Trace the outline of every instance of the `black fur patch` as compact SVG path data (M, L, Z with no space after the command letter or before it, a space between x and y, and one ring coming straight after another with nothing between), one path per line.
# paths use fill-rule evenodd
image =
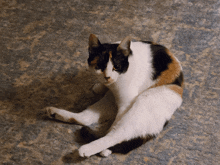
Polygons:
M91 65L91 62L96 58L97 58L97 62L95 70L96 69L101 69L101 71L104 71L106 69L108 61L109 61L109 54L106 49L103 45L99 45L101 46L89 48L89 53L88 64Z
M141 42L149 44L153 44L151 45L155 44L151 41L141 41Z
M95 58L99 59L97 61L96 68L94 69L100 69L103 71L106 69L108 61L109 61L109 54L111 51L112 57L111 61L112 60L115 70L116 71L121 74L121 73L125 73L127 71L129 64L128 60L128 56L126 56L122 53L124 52L117 51L117 48L119 44L102 44L97 47L91 48L89 48L89 53L88 64L91 65L91 60L92 62Z
M152 62L154 71L152 79L155 80L160 76L162 72L168 69L168 66L172 61L171 57L169 56L167 52L165 47L160 45L151 44L151 49L153 58Z
M121 74L121 73L125 73L127 70L129 65L128 58L129 56L125 56L122 51L118 51L116 52L112 52L112 60L115 70L116 71ZM130 52L130 56L132 53L130 50Z
M153 135L149 135L144 138L139 137L137 138L132 139L128 141L123 142L114 146L109 148L113 153L117 153L126 154L135 149L146 143L148 141L156 137Z
M183 74L184 73L180 72L180 75L176 78L172 84L174 84L180 86L181 86L184 80L183 79Z

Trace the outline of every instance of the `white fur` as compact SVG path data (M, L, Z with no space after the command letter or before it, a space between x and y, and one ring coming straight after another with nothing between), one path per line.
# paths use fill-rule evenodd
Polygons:
M164 123L169 120L174 112L182 103L182 99L179 94L176 93L167 87L163 86L147 89L150 87L156 83L156 82L151 79L153 70L151 60L152 62L152 55L150 49L150 45L142 42L131 42L131 48L133 55L129 56L129 66L127 72L119 75L115 70L114 72L112 63L110 59L104 72L92 70L96 72L96 74L101 83L105 84L110 90L102 99L82 112L78 114L56 109L51 107L47 109L49 116L53 116L52 114L56 113L55 118L59 120L66 121L71 118L75 119L78 124L87 125L100 121L100 119L112 116L118 111L117 115L114 122L108 131L107 135L88 144L82 146L79 150L79 155L82 157L88 157L101 152L101 155L106 156L112 153L108 148L124 141L139 137L143 137L149 134L154 135L158 134L163 128ZM98 91L102 91L101 86L100 85ZM107 80L103 77L111 77ZM111 92L113 93L114 97L112 96ZM114 103L115 100L116 106Z
M114 67L112 62L110 58L109 57L109 62L108 63L105 71L104 72L104 76L106 77L110 77L110 79L109 80L104 82L105 85L108 86L111 84L116 82L119 76L118 72L114 71L113 72L113 67Z

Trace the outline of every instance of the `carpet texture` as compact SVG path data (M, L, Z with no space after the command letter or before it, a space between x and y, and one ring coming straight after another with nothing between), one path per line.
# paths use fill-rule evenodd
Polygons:
M7 165L62 165L75 164L126 165L146 164L153 165L180 165L184 164L203 165L218 165L220 161L220 51L220 0L148 0L144 1L124 0L64 0L0 0L0 164ZM102 42L111 42L118 41L129 35L138 39L154 41L167 47L176 55L181 62L185 78L185 88L183 96L184 100L183 105L176 111L168 125L160 135L137 149L125 155L117 154L104 158L97 155L87 159L82 159L77 156L76 151L84 142L79 138L79 130L81 126L54 121L47 118L42 108L49 106L55 106L75 112L80 112L88 106L98 100L101 96L95 95L91 89L96 81L87 70L88 46L88 38L91 33L96 34Z

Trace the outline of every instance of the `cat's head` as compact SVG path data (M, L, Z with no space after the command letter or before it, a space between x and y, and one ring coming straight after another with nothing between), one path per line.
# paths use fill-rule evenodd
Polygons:
M109 85L117 81L118 77L122 74L126 72L129 66L128 57L131 53L130 46L130 42L131 42L129 37L127 37L123 40L122 40L120 44L101 44L98 38L93 34L91 34L89 38L89 53L88 64L90 69L95 72L99 80L100 81L106 85Z

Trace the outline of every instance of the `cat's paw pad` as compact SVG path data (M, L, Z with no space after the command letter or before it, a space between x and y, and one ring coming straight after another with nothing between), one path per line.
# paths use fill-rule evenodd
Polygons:
M108 149L104 150L101 152L100 153L101 156L103 157L107 157L112 154L112 151Z
M87 157L87 158L93 155L93 149L87 146L87 145L83 145L85 146L80 147L78 151L79 152L79 156L82 157Z

